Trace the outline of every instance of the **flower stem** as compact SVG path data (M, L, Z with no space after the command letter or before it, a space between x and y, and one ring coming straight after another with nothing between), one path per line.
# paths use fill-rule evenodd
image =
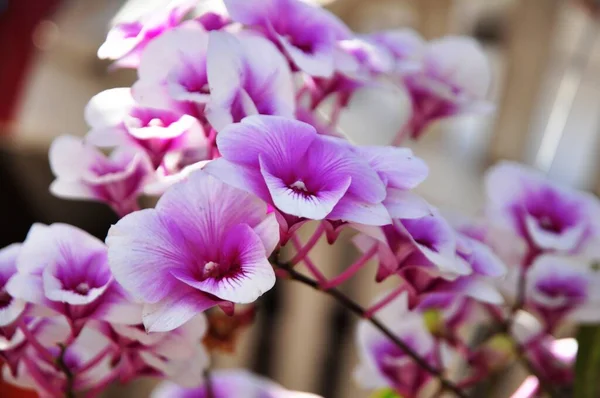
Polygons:
M351 265L344 271L335 277L331 279L321 286L323 289L327 289L336 287L340 285L344 282L349 279L361 269L376 253L378 249L377 245L374 245L371 249L364 254L355 262Z
M320 223L316 230L306 244L298 250L295 256L290 260L290 264L296 264L301 261L316 244L321 236L325 230L324 224Z
M286 271L289 278L321 291L332 297L339 303L352 312L357 315L368 320L374 326L387 337L418 365L439 380L443 390L451 391L457 396L463 398L467 398L467 395L453 383L445 378L441 372L430 364L401 340L381 322L375 318L370 318L366 317L366 310L341 292L332 288L322 289L317 281L310 278L296 271L288 263L281 263L277 261L274 265L280 269Z
M76 397L74 389L74 383L75 379L74 375L65 362L64 358L66 351L66 346L60 345L61 349L60 354L56 361L56 364L59 370L65 374L66 381L65 392L65 398L74 398Z

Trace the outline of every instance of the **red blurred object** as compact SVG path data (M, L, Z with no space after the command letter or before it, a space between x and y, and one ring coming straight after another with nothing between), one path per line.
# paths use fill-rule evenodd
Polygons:
M11 121L14 116L15 107L32 60L35 53L32 37L37 25L51 14L59 4L61 0L0 0L0 48L2 52L2 59L0 63L0 126ZM9 133L0 128L0 135Z

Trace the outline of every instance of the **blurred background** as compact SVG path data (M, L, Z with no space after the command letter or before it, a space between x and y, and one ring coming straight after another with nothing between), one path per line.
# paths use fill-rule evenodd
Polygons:
M548 173L553 179L600 194L600 72L600 44L597 39L596 1L536 0L325 0L321 2L345 21L355 32L366 33L383 29L413 27L428 39L448 34L473 35L486 49L493 69L494 85L490 96L498 107L493 117L466 118L433 130L414 146L415 152L429 163L431 174L420 190L428 200L447 211L475 217L483 201L482 176L488 166L501 159L511 159L530 164ZM85 135L87 128L83 119L83 108L91 96L107 88L132 85L136 73L129 71L108 72L107 64L95 56L111 22L146 4L148 0L0 0L0 224L0 247L23 239L32 222L69 222L102 237L116 218L104 205L56 199L48 193L52 177L46 157L51 140L63 133ZM356 363L353 329L355 320L326 298L288 282L282 282L261 301L256 324L242 335L234 356L218 355L216 367L244 366L271 377L290 388L314 392L329 398L350 398L367 396L352 383L352 370ZM354 99L351 111L343 119L353 135L365 130L370 140L383 140L398 128L390 124L391 114L401 112L393 98L365 93ZM327 267L326 273L332 275L357 254L347 247L326 248L323 241L313 256L314 261ZM364 279L359 276L344 286L352 296L367 304L376 292L371 280L372 269L365 269ZM152 385L146 381L131 386L120 396L146 397ZM0 397L10 396L6 386L1 386ZM106 396L119 396L115 391Z

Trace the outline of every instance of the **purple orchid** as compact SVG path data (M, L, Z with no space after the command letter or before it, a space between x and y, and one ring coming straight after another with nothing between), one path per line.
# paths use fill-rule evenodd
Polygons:
M49 190L55 195L63 198L93 200L105 202L109 205L121 216L137 209L138 205L137 201L143 190L145 183L149 181L152 169L148 158L144 153L129 147L118 148L108 157L95 148L82 142L79 138L71 136L60 136L52 143L49 154L51 170L56 177Z
M106 241L109 247L110 266L116 279L137 299L144 303L143 323L148 331L167 331L175 329L199 313L213 306L220 304L231 308L231 303L250 303L273 287L276 275L267 259L279 241L278 226L274 214L267 214L267 206L259 199L242 191L224 184L202 171L196 171L183 181L169 188L159 201L155 209L146 209L128 215L111 228Z
M141 106L161 109L171 109L197 117L202 117L204 107L209 98L209 89L207 71L208 32L198 23L191 21L185 24L167 32L151 42L143 53L138 71L138 81L132 86L132 95Z
M205 314L199 314L178 328L166 333L147 333L142 324L130 325L114 324L110 326L106 325L103 332L110 337L118 349L113 357L113 362L117 363L120 382L125 383L139 376L158 376L165 377L181 385L191 387L197 386L209 362L208 354L200 343L207 330L207 324Z
M331 77L334 71L334 61L337 40L349 39L352 35L348 28L336 17L327 11L308 2L300 0L223 0L232 19L245 25L256 28L278 45L289 58L296 68L312 76L319 77Z
M96 319L119 323L136 323L140 321L136 305L131 302L129 297L113 279L107 261L107 249L103 242L77 228L64 224L57 223L49 226L38 224L32 226L17 258L17 272L6 285L7 292L13 297L66 316L72 325L75 335L79 332L83 324L89 319Z
M209 36L208 55L208 82L210 89L210 99L206 111L206 116L212 127L219 131L229 124L240 121L246 116L256 114L277 115L293 118L295 110L294 88L291 73L286 60L271 42L259 36L243 35L238 37L225 32L211 32Z
M135 68L139 66L141 54L148 44L164 33L176 27L189 12L194 8L196 0L170 0L152 9L148 10L136 20L116 23L109 32L105 41L98 50L98 58L115 60L115 67Z
M396 345L380 331L367 321L363 320L359 323L357 337L359 349L360 364L355 373L355 378L362 388L373 390L389 387L403 396L417 396L435 386L434 378L420 367ZM433 367L438 367L444 365L438 363L434 354L437 344L427 329L421 315L417 313L408 311L408 296L404 294L397 298L379 313L378 317L393 333Z
M11 277L16 274L17 270L16 262L22 246L21 244L12 244L0 250L0 330L4 330L18 319L25 310L26 306L26 302L16 298L7 291L6 286ZM4 336L5 333L0 332L3 337L12 337L10 336Z
M497 304L503 302L502 297L493 284L493 279L505 274L505 267L488 246L456 231L440 216L434 213L418 219L395 220L392 225L385 226L378 230L367 229L353 241L363 253L370 251L376 244L379 262L377 280L380 281L392 275L400 276L401 282L400 289L407 290L411 308L418 306L449 307L460 304L456 299L467 297L483 302Z
M486 182L488 200L487 207L488 220L493 225L506 230L522 238L528 245L529 249L526 255L530 257L541 251L550 251L568 254L577 254L582 252L600 236L600 205L597 199L591 195L582 192L578 192L551 182L540 173L515 163L503 162L488 171ZM525 258L523 266L528 266L529 259Z
M102 147L129 146L135 146L147 154L154 168L159 170L162 175L169 175L178 171L188 163L208 159L209 155L209 143L204 131L198 120L192 116L169 110L142 107L135 103L128 88L116 88L104 91L93 97L88 104L85 111L86 122L91 126L91 130L86 137L86 142ZM194 157L189 156L193 151Z
M220 370L212 372L211 377L212 398L219 398L242 397L249 398L321 398L316 395L312 394L287 390L273 382L244 370L230 369L232 370ZM203 385L195 388L185 388L169 382L164 382L153 391L151 398L207 398L210 396L207 391L207 387Z
M423 51L420 59L421 67L416 71L404 74L403 81L412 99L413 109L413 115L405 128L413 138L417 138L424 133L431 123L441 119L463 114L487 113L493 108L485 99L490 87L491 77L489 65L485 55L480 47L473 39L465 37L453 37L449 36L429 43ZM397 141L405 137L401 136Z
M217 136L217 144L223 157L212 162L204 168L207 172L232 185L252 193L274 206L283 214L302 219L351 221L365 224L384 225L390 222L390 216L382 202L386 195L385 186L378 175L364 160L333 142L317 134L313 127L302 122L274 116L249 116L239 123L228 126Z
M383 31L371 34L365 37L365 40L369 41L382 50L387 52L393 60L394 66L394 73L402 75L408 72L412 72L420 70L421 66L421 58L426 46L426 42L418 33L411 29L398 29L394 30Z
M525 292L528 308L541 316L550 330L561 320L566 316L580 323L590 323L597 322L600 318L597 309L600 299L596 287L600 282L600 276L594 270L590 261L569 257L563 257L551 255L543 255L538 257L527 271Z

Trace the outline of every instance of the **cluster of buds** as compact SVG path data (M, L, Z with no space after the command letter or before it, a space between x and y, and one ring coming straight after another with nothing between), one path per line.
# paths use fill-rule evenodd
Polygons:
M120 216L103 242L78 229L64 224L34 225L24 242L0 250L0 329L4 379L47 396L99 395L111 382L126 382L145 375L166 379L153 397L308 397L243 371L218 371L205 378L210 361L206 348L232 350L235 335L254 318L252 304L275 285L277 276L296 279L331 294L363 317L356 332L361 361L355 376L361 386L388 396L420 397L443 389L464 397L465 391L513 358L505 352L516 351L545 379L570 384L572 355L562 363L552 334L567 321L598 321L600 311L595 309L598 281L594 252L600 236L600 205L597 199L555 185L523 166L507 163L494 167L487 176L488 203L481 221L453 224L413 190L428 176L428 166L409 149L396 146L421 136L436 121L464 114L487 112L492 108L485 98L490 85L490 70L482 49L469 37L447 37L428 42L409 29L355 36L335 15L304 0L224 0L220 2L169 0L133 21L115 24L98 54L115 62L112 67L136 68L139 77L132 87L108 89L92 98L84 111L90 130L84 138L61 136L51 145L49 158L56 179L49 188L58 197L102 201ZM339 120L357 89L394 84L410 97L410 114L390 146L357 146L339 130ZM352 231L361 257L336 276L328 279L309 254L323 234L332 245L344 229ZM364 310L336 289L374 259L379 264L371 282L396 284ZM490 326L495 331L480 345L470 341L472 328ZM305 244L297 233L308 222L317 228ZM140 210L140 196L159 197L155 207ZM446 374L460 363L468 370L451 380ZM291 259L283 262L280 252L283 247L292 251ZM296 271L303 263L314 279ZM332 101L331 109L323 115L324 102ZM532 324L519 321L526 315L535 320Z

